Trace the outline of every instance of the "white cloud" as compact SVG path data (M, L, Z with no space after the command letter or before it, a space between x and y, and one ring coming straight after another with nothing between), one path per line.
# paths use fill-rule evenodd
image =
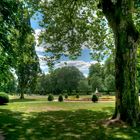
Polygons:
M40 34L42 30L43 29L37 29L33 30L35 31L34 35L35 37L36 43L38 43L38 39Z
M86 78L88 76L89 68L91 65L92 64L94 64L98 62L96 61L87 62L80 60L77 60L73 61L62 61L59 63L55 64L55 68L54 66L55 69L58 68L66 66L74 66L78 68L84 75ZM44 74L45 72L47 74L48 73L48 69L49 69L45 61L40 61L40 66Z
M42 34L40 33L44 31L44 29L35 29L34 31L34 35L37 46L39 44L38 39L39 39L39 35Z
M40 67L41 69L44 73L48 73L48 67L45 60L44 61L46 53L45 52L45 46L46 44L44 42L39 45L39 42L38 41L40 33L45 29L35 29L34 31L34 35L36 44L35 49L37 54L39 58Z
M76 66L78 68L86 68L90 66L92 64L94 64L98 62L96 61L86 62L82 60L76 60L72 61L61 61L60 63L56 64L56 67L62 67L67 65L68 66Z
M44 52L44 48L41 46L36 46L35 50L39 52Z
M62 61L59 63L55 65L55 69L56 68L67 66L74 66L78 68L86 77L88 76L89 66L90 68L91 64L94 64L98 62L96 61L87 62L80 60L76 60L74 61Z
M47 65L40 65L40 67L43 73L48 74L48 71L49 69Z

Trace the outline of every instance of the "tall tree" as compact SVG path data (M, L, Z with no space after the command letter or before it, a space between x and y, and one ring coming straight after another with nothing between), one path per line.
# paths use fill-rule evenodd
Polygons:
M0 43L1 50L0 51L5 55L1 56L9 60L8 64L4 65L4 66L10 73L10 69L13 68L16 70L16 73L18 77L18 84L20 88L21 94L21 98L23 98L24 89L28 87L26 85L31 86L31 83L35 83L35 78L37 74L39 68L39 64L36 53L35 52L35 46L33 34L30 24L30 19L32 15L34 10L30 10L34 8L30 6L33 1L33 4L31 5L35 5L34 0L22 1L2 0L0 4L0 23L1 25L0 30L0 34L1 38Z
M82 80L84 80L84 76L83 75L76 67L72 66L64 66L66 67L58 68L56 69L49 74L45 75L45 74L38 76L38 86L37 91L39 91L39 93L44 94L50 93L57 94L64 92L64 91L69 93L71 94L73 90L78 90L79 82Z
M103 70L103 66L99 63L95 63L97 64L92 64L89 68L89 77L93 76L91 75L96 75L100 77L103 77L103 72L104 74Z
M54 89L55 89L58 95L58 92L61 92L66 91L71 94L73 90L77 90L78 89L78 85L80 80L84 79L84 76L83 75L76 67L72 66L64 66L66 67L59 68L55 70L54 71L52 74L52 80L53 84L52 84Z
M1 0L0 5L0 65L0 79L1 83L0 86L1 90L6 91L10 91L6 88L8 88L8 86L12 86L7 84L9 84L13 81L14 81L15 78L12 72L13 66L12 60L11 57L13 53L13 46L14 44L12 40L11 42L11 36L15 36L13 35L15 34L12 29L16 26L17 17L18 9L17 10L18 5L18 1L6 0ZM14 84L13 86L15 86Z
M39 75L38 76L37 80L36 93L43 95L45 95L49 93L56 93L57 89L56 91L56 81L54 73L53 74L51 73L46 75L45 74Z
M85 79L80 80L78 86L78 90L79 94L85 94L83 95L87 94L90 94L91 90L91 85L89 85L89 83L88 78L83 78Z
M114 57L115 56L111 55L106 59L104 66L103 65L104 73L104 79L105 89L108 93L109 95L109 91L113 91L114 93L115 89L115 68Z
M24 97L24 93L29 92L33 92L33 88L31 87L35 86L37 77L37 75L39 72L39 65L38 58L35 51L35 40L33 35L33 31L31 27L30 20L32 13L30 12L27 4L29 3L23 1L19 3L18 10L18 15L19 15L17 24L16 29L16 33L17 31L16 37L18 40L16 41L16 45L14 49L14 55L16 55L16 60L14 64L15 64L16 73L18 77L18 91L20 94L20 98L23 99Z
M103 67L104 69L103 65L99 64L101 63L95 63L97 64L92 64L89 68L89 76L88 74L89 83L92 87L92 91L95 92L96 88L101 91L104 90L104 77L105 79L104 75L104 71Z
M119 0L115 1L107 0L108 1L101 0L100 3L101 9L102 7L103 12L107 19L110 27L112 28L114 34L116 51L115 65L116 75L116 104L115 113L113 117L113 118L117 118L135 125L138 120L139 120L140 114L138 95L136 88L136 58L138 42L140 37L139 38L139 33L134 24L132 12L134 8L134 1L132 0Z
M87 1L81 0L73 0L69 1L63 0L55 0L49 1L43 1L41 6L43 15L44 28L46 28L46 30L42 36L46 39L46 41L53 46L47 49L47 51L51 51L55 56L56 54L60 55L60 52L74 54L76 55L79 54L80 49L83 45L87 46L91 46L96 54L104 54L104 50L109 52L109 49L112 45L113 41L110 42L111 38L114 38L115 48L115 63L116 99L116 103L115 112L113 117L124 121L134 125L139 121L140 116L140 112L138 96L136 88L136 56L137 48L139 41L139 28L137 20L139 16L138 11L139 11L140 1L138 0L94 0L96 1L91 0ZM110 27L111 31L107 30L107 25Z

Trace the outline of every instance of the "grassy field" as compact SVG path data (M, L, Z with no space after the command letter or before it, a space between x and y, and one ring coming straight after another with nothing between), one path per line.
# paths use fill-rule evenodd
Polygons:
M101 102L97 103L87 102L61 102L63 103L55 102L47 102L47 97L27 97L27 99L23 100L16 99L12 97L11 102L7 105L0 106L0 132L3 133L6 140L140 140L140 127L134 128L130 127L126 125L119 125L106 126L101 123L101 120L109 118L113 112L114 108L114 102Z

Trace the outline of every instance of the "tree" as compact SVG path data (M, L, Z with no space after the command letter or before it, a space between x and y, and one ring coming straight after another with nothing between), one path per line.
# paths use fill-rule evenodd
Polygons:
M92 77L90 77L90 84L92 87L92 91L95 92L97 88L99 91L103 91L104 89L104 82L101 77L100 77L96 75L92 75Z
M84 77L83 75L76 67L72 66L64 66L66 67L59 68L54 71L55 75L56 83L54 87L56 88L58 92L61 92L65 90L66 91L71 94L73 90L78 90L78 87L79 81L83 79Z
M15 52L18 58L15 65L16 69L16 73L18 77L18 91L20 94L20 98L23 99L24 97L24 93L30 92L28 93L34 93L34 92L36 84L37 76L40 71L39 65L39 61L35 51L35 47L33 35L32 37L31 33L27 33L29 34L26 36L24 36L25 42L23 42L21 46L21 43L20 46L16 47L18 48L18 51Z
M89 84L88 79L85 78L85 79L79 81L78 87L78 91L82 94L82 93L85 94L85 93L88 94L89 94L89 93L91 90L91 86Z
M115 91L115 68L114 59L113 55L110 55L106 60L104 66L103 65L104 73L104 84L106 89L109 95L109 91Z
M13 68L11 57L12 53L13 55L13 48L12 50L13 43L12 45L11 38L9 37L14 36L13 30L12 32L13 26L14 28L16 24L15 23L17 14L17 9L18 3L17 1L13 1L9 0L10 1L5 0L1 0L0 7L0 41L0 72L1 70L0 77L0 82L1 80L0 89L2 91L7 91L7 92L15 90L15 88L14 90L16 83L14 86L15 80L15 78L12 72ZM12 85L13 87L13 88L11 87Z
M104 66L99 63L95 63L97 64L92 64L89 68L89 73L88 80L89 78L89 83L92 87L92 91L95 92L96 88L99 90L104 90L104 77L105 79L104 74Z
M89 78L89 83L92 87L92 90L95 91L97 87L99 89L97 90L104 91L115 91L115 68L113 55L110 55L105 61L105 63L101 65L100 63L92 64L89 68L89 73L88 80Z
M50 74L44 75L46 74L41 74L43 75L38 75L36 89L35 88L36 93L43 94L43 95L49 93L53 93L53 90L54 88L52 84L53 80L52 82L52 78Z
M103 68L103 66L99 63L95 63L97 64L92 64L89 68L89 77L93 76L91 75L96 75L103 78L104 73Z
M35 87L36 83L37 75L40 71L39 66L39 61L35 51L35 40L33 35L33 31L31 27L30 20L30 19L32 15L28 7L28 2L23 1L21 2L20 2L18 7L16 8L18 9L17 14L19 15L18 18L17 25L15 29L13 29L16 34L15 35L17 39L18 40L13 40L15 41L15 45L13 48L14 56L16 56L16 57L13 63L15 70L16 68L16 72L18 79L18 91L20 94L20 98L23 99L24 97L24 93L29 92L34 92Z
M38 76L37 89L35 90L42 94L50 93L57 94L57 95L65 91L66 91L71 94L72 91L74 90L78 90L78 86L80 81L84 79L84 77L83 75L76 67L72 66L65 66L67 67L58 68L53 71L49 74L46 75L44 74L40 76Z
M108 75L112 74L110 75L115 76L115 67L114 58L113 54L111 55L106 59L103 67L104 71L104 76Z
M137 47L139 43L139 34L140 30L139 25L137 20L139 16L139 11L140 1L138 0L98 0L94 1L92 0L86 1L80 0L74 1L76 0L68 1L55 0L49 1L42 2L41 6L43 15L43 26L47 27L43 34L43 39L46 39L47 43L49 43L53 46L46 50L51 52L55 55L60 55L62 51L64 55L68 53L78 55L80 51L80 47L83 45L87 46L91 46L96 54L104 54L104 51L108 51L112 44L108 39L114 38L115 48L115 73L116 95L116 101L115 112L113 117L131 124L134 125L139 121L140 116L140 112L138 96L136 88L136 59ZM107 23L112 31L111 35L107 27ZM112 32L114 36L112 37Z
M0 91L9 92L15 92L16 90L16 85L17 87L16 80L16 79L14 75L14 69L12 69L12 67L8 64L10 60L9 57L10 56L8 56L2 51L0 51L0 65L1 63L0 68L1 73L0 74Z
M32 86L35 82L35 78L38 72L39 67L39 63L35 52L34 43L34 38L32 33L33 33L29 22L34 10L31 6L31 2L34 2L33 0L23 1L2 0L0 4L1 9L0 10L0 24L1 22L0 33L1 38L0 45L1 49L0 50L3 54L3 56L0 56L4 58L4 59L8 59L9 63L3 67L7 67L6 71L10 71L5 75L8 76L9 72L12 72L9 70L13 69L15 70L18 77L18 86L20 90L21 96L21 98L24 98L23 94L28 85L31 90L31 84Z
M132 0L128 0L116 1L106 0L108 1L100 0L100 5L105 16L108 21L109 25L112 29L114 34L116 53L115 63L116 77L116 103L115 112L113 118L117 118L134 125L139 121L140 113L139 103L138 96L136 88L136 56L139 37L139 33L134 24L133 17L132 9L134 9L134 1Z
M17 83L16 79L12 73L8 71L8 73L4 74L6 73L0 73L0 82L1 80L0 85L0 91L2 92L11 93L15 93L17 90Z
M105 81L103 82L105 82L105 86L108 92L109 95L109 91L115 91L115 77L114 76L110 74L111 75L109 75L105 77Z

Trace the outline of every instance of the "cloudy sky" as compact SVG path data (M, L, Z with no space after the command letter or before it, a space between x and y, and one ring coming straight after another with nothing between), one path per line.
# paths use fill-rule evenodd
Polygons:
M90 54L89 55L90 51L89 50L85 48L85 49L82 50L82 52L81 56L77 58L78 59L73 61L68 59L69 58L63 57L61 58L60 62L55 65L55 68L61 67L66 65L69 66L76 66L86 77L88 74L88 69L92 63L93 64L97 62L92 60L91 61ZM36 46L36 51L38 56L40 60L40 66L42 70L44 73L48 73L48 68L45 61L41 58L44 58L45 56L45 52L43 46L44 46L43 44L39 46ZM38 36L41 31L41 27L38 25L38 21L42 20L41 19L41 17L39 17L35 19L33 17L31 20L31 25L32 27L35 31L35 37L37 41L38 37Z

